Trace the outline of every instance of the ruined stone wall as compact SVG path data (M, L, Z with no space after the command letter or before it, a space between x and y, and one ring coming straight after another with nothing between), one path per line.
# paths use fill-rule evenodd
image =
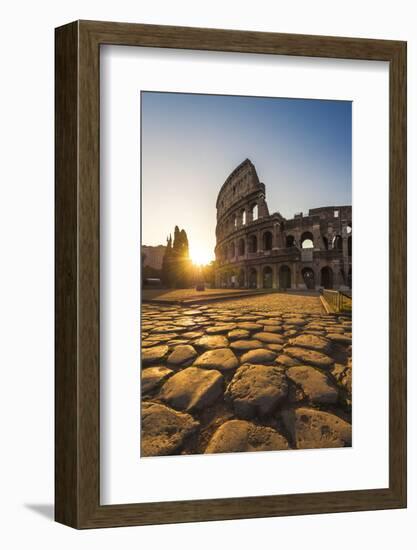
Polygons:
M352 225L351 206L333 206L311 209L307 215L298 214L288 221L277 212L270 215L265 194L265 185L259 181L254 165L247 159L231 173L221 188L217 199L216 254L217 265L216 274L216 287L316 289L320 288L351 289Z
M165 254L166 246L160 245L156 246L152 246L142 245L141 248L141 252L144 256L144 260L143 265L151 267L155 269L161 269L164 255Z

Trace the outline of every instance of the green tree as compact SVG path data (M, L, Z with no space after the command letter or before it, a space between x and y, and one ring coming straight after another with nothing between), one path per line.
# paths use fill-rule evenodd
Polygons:
M164 255L162 271L163 275L163 281L166 286L176 288L185 288L190 285L192 276L192 269L191 262L189 258L189 247L188 238L185 230L180 230L178 226L175 226L173 243L170 235L167 244L167 248Z
M181 254L184 259L189 259L189 247L188 238L185 230L183 228L180 232L180 236Z
M179 237L180 242L179 249L179 260L178 264L179 268L179 286L185 288L189 287L191 285L192 277L192 267L191 262L189 256L189 247L188 238L185 230L183 228L180 232Z
M173 259L172 240L171 233L167 239L167 244L164 255L162 263L161 275L163 284L168 287L172 287L172 259Z

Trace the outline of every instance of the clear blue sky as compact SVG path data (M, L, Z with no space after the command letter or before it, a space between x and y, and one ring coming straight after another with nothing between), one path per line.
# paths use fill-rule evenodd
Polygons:
M187 231L192 256L199 254L206 259L214 259L216 212L215 205L218 191L230 172L247 157L254 163L260 179L266 186L266 196L270 213L278 211L287 218L292 218L295 213L322 206L351 204L351 102L311 100L141 92L142 132L142 244L150 245L165 244L167 235L178 225Z

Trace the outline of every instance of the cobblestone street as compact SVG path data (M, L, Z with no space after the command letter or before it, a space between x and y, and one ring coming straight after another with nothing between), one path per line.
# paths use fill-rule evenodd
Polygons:
M338 447L351 446L351 320L349 316L325 313L318 295L275 293L268 295L240 298L191 306L142 304L142 427L141 456Z

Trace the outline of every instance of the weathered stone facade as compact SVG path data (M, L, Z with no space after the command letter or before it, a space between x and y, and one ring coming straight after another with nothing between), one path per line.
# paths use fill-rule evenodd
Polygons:
M160 245L156 246L152 246L142 245L141 248L141 252L144 258L143 265L151 267L155 269L161 269L166 248L166 246Z
M219 192L216 204L217 212L216 239L216 287L223 287L294 289L310 289L329 288L346 290L351 288L352 246L352 206L329 206L309 210L307 217L297 213L293 219L285 219L278 211L270 215L266 200L265 185L259 180L255 167L250 160L246 159L229 176Z

